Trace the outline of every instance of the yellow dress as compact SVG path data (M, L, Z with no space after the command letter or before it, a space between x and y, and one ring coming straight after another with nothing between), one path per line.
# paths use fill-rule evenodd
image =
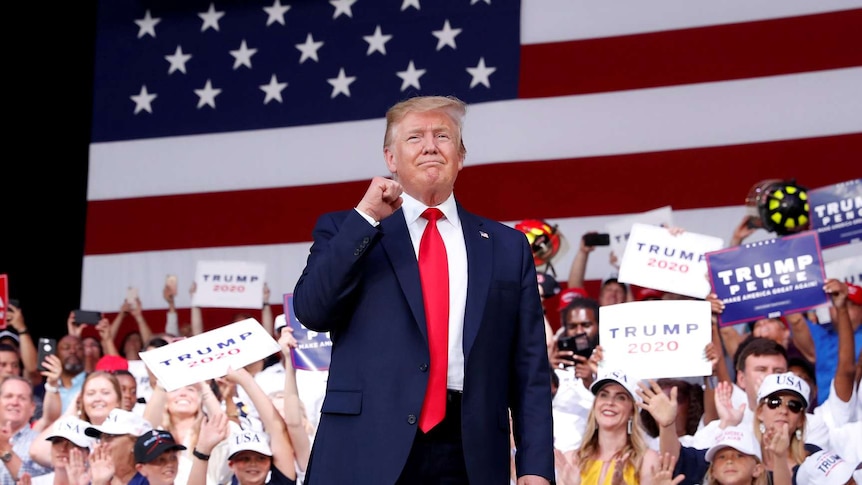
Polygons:
M596 460L591 462L586 469L581 471L581 481L582 485L610 485L612 481L615 465L613 462L610 463L605 474L605 480L600 483L599 480L601 476L602 468L605 462ZM630 465L626 465L623 474L624 483L628 485L637 485L639 481L636 470Z

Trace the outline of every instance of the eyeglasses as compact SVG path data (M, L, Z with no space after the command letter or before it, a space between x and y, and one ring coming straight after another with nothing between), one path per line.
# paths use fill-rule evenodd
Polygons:
M794 414L798 414L804 410L804 405L801 400L795 399L790 399L784 400L780 397L769 397L764 400L769 409L776 409L784 403L784 404L790 412Z

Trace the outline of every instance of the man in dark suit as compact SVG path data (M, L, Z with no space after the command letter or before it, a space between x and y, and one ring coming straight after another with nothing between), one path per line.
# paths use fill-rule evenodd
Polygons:
M356 209L324 215L318 220L308 261L294 291L295 316L310 329L330 332L333 343L329 379L307 476L307 484L508 484L511 475L510 408L519 485L548 484L554 475L550 377L541 306L532 254L524 234L500 223L467 212L454 200L453 187L466 155L461 128L466 106L454 97L413 97L389 109L383 154L392 178L375 177ZM423 262L433 250L424 248L433 224L443 241L443 280L433 283ZM433 322L443 319L443 354L434 352L438 333ZM435 291L443 289L442 303L433 304ZM437 402L440 415L434 419L433 402Z

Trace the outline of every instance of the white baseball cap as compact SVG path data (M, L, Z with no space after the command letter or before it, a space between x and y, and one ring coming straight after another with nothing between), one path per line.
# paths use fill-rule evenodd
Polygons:
M253 451L272 458L273 453L270 447L270 438L268 434L264 432L248 430L244 430L240 432L232 434L229 438L228 455L229 461L238 453L242 451Z
M113 408L100 427L92 425L85 429L85 434L98 439L102 434L117 435L132 435L138 437L153 429L152 425L142 417L134 413L118 408Z
M804 408L808 407L810 392L810 386L801 378L790 372L776 374L771 374L765 377L758 390L757 397L758 402L767 397L779 391L787 391L795 393L803 400Z
M640 400L640 398L635 391L638 388L637 381L626 375L622 370L612 369L607 372L594 381L590 388L591 392L595 395L597 395L601 388L610 383L616 383L625 388L634 400Z
M46 439L53 442L55 438L65 438L77 446L83 448L89 448L95 441L94 439L85 434L85 430L91 425L87 422L73 417L61 417L53 424L51 432L47 435Z
M855 467L836 453L830 450L821 450L807 457L795 472L793 479L793 485L845 485L854 473Z
M731 426L721 430L715 439L715 443L708 450L706 454L706 460L711 463L716 453L723 448L728 447L732 448L744 454L754 456L762 460L761 447L750 425L743 426Z

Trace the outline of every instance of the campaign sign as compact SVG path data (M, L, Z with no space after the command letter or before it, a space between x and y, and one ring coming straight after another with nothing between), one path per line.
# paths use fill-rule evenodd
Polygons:
M706 254L712 290L726 306L720 317L720 327L767 318L774 318L804 311L828 303L828 297L822 288L825 280L825 272L817 234L813 231L806 231L797 234L769 240L760 241L712 252Z
M705 347L711 340L711 304L706 301L684 300L656 300L600 306L599 311L599 339L603 352L603 359L600 364L601 369L632 369L632 374L641 379L669 377L686 377L711 375L712 367L705 355Z
M811 225L811 229L817 232L823 249L862 241L862 179L855 179L808 191Z
M256 319L251 318L229 324L195 336L175 341L167 345L138 354L163 387L169 391L188 385L226 375L228 368L238 369L280 351L281 347Z
M262 307L266 268L266 264L240 261L198 261L195 276L196 290L192 297L192 306L216 308L257 309Z
M0 329L5 329L7 325L6 319L6 315L8 302L8 274L0 274Z
M838 260L826 262L824 265L826 279L836 279L851 284L862 286L862 256L856 256L845 258ZM816 313L820 324L832 322L829 307L817 307Z
M284 301L286 323L293 329L293 335L297 342L297 347L291 349L291 360L295 369L310 370L314 371L321 370L328 370L331 358L332 341L329 336L329 332L321 333L308 329L299 322L295 315L292 294L284 294Z
M611 243L610 248L617 257L621 260L625 252L631 229L634 223L642 223L657 226L672 227L672 210L670 205L664 207L641 213L628 216L615 220L606 224L606 230L609 234Z
M710 292L705 253L720 249L724 246L722 238L685 232L674 236L665 228L636 222L632 227L624 256L621 261L618 279L622 282L702 299Z

